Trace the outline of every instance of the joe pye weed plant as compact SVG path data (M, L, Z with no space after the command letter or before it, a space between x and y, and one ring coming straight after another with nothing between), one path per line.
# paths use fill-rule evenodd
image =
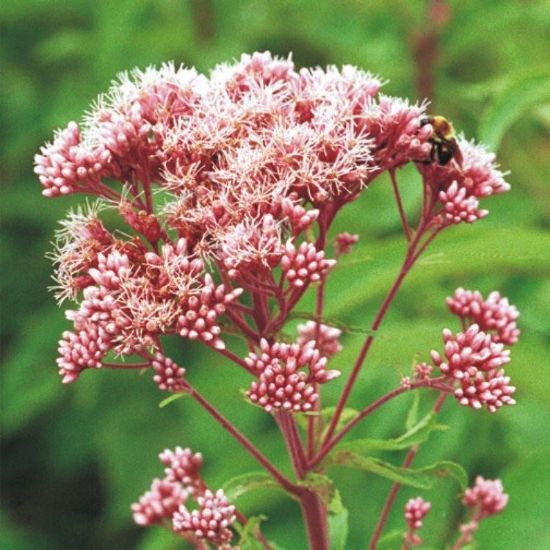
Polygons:
M382 94L380 78L351 66L296 70L290 59L277 59L267 52L244 55L234 64L217 66L208 77L172 64L121 75L106 94L100 96L79 124L72 122L37 154L34 165L46 198L78 193L93 197L62 221L53 252L57 300L77 304L65 314L74 325L60 339L58 367L64 384L72 384L88 369L148 370L159 391L191 398L256 460L263 472L245 473L222 488L210 486L202 474L203 455L177 444L158 455L165 471L132 506L133 520L142 527L161 525L198 548L280 548L263 535L259 517L247 518L238 509L238 497L253 487L279 487L300 504L310 549L345 548L348 511L330 477L331 467L352 467L391 479L393 485L377 517L365 518L373 534L368 548L376 549L401 484L426 489L433 475L458 479L468 516L448 545L456 550L472 542L481 521L503 510L508 500L501 483L478 476L468 489L467 476L460 466L446 460L418 470L411 466L422 442L437 428L436 415L447 401L492 412L513 403L514 388L505 369L518 336L518 310L496 291L486 293L458 288L447 300L450 327L442 330L442 337L391 390L356 411L346 407L379 329L407 274L439 234L457 224L475 222L489 214L480 204L486 197L509 190L491 152L460 135L439 131L440 118L427 115L427 106ZM351 255L360 235L330 232L339 212L387 172L407 245L402 265L373 318L353 365L339 363L341 327L329 325L324 309L326 282L345 255ZM164 349L167 338L197 340L251 376L248 389L231 386L231 370L227 374L227 391L244 392L243 407L256 406L275 421L285 443L294 475L287 475L192 384L193 368L216 369L217 365L177 365ZM353 428L409 391L433 395L433 409L399 437L387 440L353 439ZM420 496L406 503L398 545L407 550L430 537L418 532L432 505ZM398 171L412 162L422 178L422 203L419 211L407 212L400 195ZM288 322L296 317L296 307L307 291L315 294L315 307L293 335ZM408 450L401 468L381 460L377 451ZM322 400L325 384L340 384L342 389L336 403ZM101 220L110 209L121 217L115 228ZM237 337L246 341L248 355L231 348Z

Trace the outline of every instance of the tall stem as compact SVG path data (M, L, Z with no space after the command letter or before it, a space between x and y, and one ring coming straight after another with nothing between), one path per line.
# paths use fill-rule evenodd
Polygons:
M300 498L300 504L306 528L309 546L309 550L329 550L329 544L327 520L326 515L327 513L326 508L319 496L312 492L306 490Z
M328 531L327 512L326 507L319 496L309 489L303 488L299 496L300 505L304 522L310 550L329 550L328 541ZM287 413L280 413L275 417L285 440L294 469L298 478L303 479L308 472L307 461L299 434L293 417Z

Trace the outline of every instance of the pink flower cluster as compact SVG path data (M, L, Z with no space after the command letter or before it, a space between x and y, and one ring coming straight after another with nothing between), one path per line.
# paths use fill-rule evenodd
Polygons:
M230 541L232 537L232 533L229 527L236 519L234 506L229 504L222 490L220 488L215 494L207 489L202 495L197 497L198 509L190 511L182 504L179 509L173 516L173 527L176 532L182 532L191 531L198 539L205 539L219 547Z
M427 515L431 508L431 503L426 501L421 497L414 498L411 498L406 504L404 510L404 515L407 525L407 532L404 539L411 545L419 545L422 541L416 532L418 530L422 527L423 520Z
M481 476L477 476L473 487L467 489L464 494L462 501L470 510L470 520L460 525L461 537L456 546L458 548L472 541L474 534L478 529L481 521L491 516L502 512L507 505L509 497L504 492L501 480L491 480L485 479Z
M473 487L466 489L462 499L463 504L470 510L469 520L459 526L460 537L452 548L457 550L473 540L473 536L479 527L481 521L488 517L502 512L508 502L508 495L504 493L502 482L498 480L486 480L481 476L477 476ZM409 499L405 506L404 515L407 526L407 530L404 536L405 541L403 549L418 545L422 542L416 531L422 527L423 520L431 509L431 504L420 497Z
M516 307L510 304L508 299L501 296L498 291L491 292L485 300L480 292L458 288L453 296L446 299L450 311L463 319L477 324L481 330L491 333L494 341L510 345L515 344L518 340L520 332L516 325L519 313Z
M307 323L297 325L298 335L297 344L304 345L311 341L315 342L315 346L323 357L329 358L337 354L342 350L342 346L340 342L341 330L324 324L318 324L314 321L308 321Z
M501 480L486 480L481 476L477 476L473 487L467 489L464 494L463 503L468 507L475 510L475 517L479 520L500 513L506 506L508 502L509 496L504 493L503 486Z
M166 449L159 456L161 462L166 466L164 479L154 479L150 490L131 506L135 523L142 526L148 526L170 520L175 532L184 536L191 534L198 539L209 542L219 547L231 540L233 534L229 528L236 519L234 506L230 505L221 489L214 493L208 489L200 475L203 459L201 453L194 453L188 448L176 447L174 451ZM199 508L190 512L186 505L191 497Z
M170 64L122 75L106 94L100 96L80 126L73 122L55 136L34 159L44 195L51 197L80 192L98 197L97 203L70 215L59 234L54 256L58 298L78 301L79 309L68 314L75 328L63 334L58 365L64 382L73 382L84 369L101 367L109 351L119 356L139 355L150 362L159 349L159 337L168 334L199 340L218 350L224 350L223 325L246 326L239 298L243 292L275 298L282 311L288 311L311 285L321 281L337 262L327 257L325 237L312 240L313 223L326 228L341 207L352 200L381 172L414 161L436 193L447 193L447 202L478 199L509 188L493 165L494 158L480 147L459 139L464 162L445 165L426 164L433 146L431 124L424 124L425 107L380 94L381 80L353 67L296 70L290 59L278 59L267 52L243 55L238 63L217 66L208 78L193 70ZM114 206L133 234L113 233L102 224L99 213ZM342 232L333 244L337 257L349 251L359 237ZM260 336L273 337L284 323L284 317L260 322ZM314 398L302 376L297 373L306 401ZM432 204L428 213L434 224L442 216ZM163 190L163 204L156 199L155 190ZM171 386L156 372L162 388ZM277 381L292 374L277 372ZM493 325L501 317L493 311Z
M258 375L258 380L252 382L247 394L251 401L261 406L268 412L282 410L293 412L305 412L311 410L319 397L315 385L325 383L339 376L341 372L334 370L326 370L327 358L316 349L314 340L310 340L303 344L296 344L275 343L270 345L266 339L261 340L259 354L251 353L245 360L250 369Z
M479 200L490 196L509 191L511 186L504 180L504 175L495 164L495 155L487 151L480 145L467 140L461 134L456 140L457 146L460 150L462 158L461 162L454 161L442 166L435 163L427 165L418 165L427 184L431 188L436 204L432 223L436 226L446 226L463 222L472 223L488 215L488 210L480 208Z
M515 401L512 396L516 388L510 384L510 377L506 375L502 367L510 361L510 350L505 348L505 344L515 344L520 333L516 326L516 320L519 315L518 310L497 292L490 293L488 300L484 300L479 292L466 291L459 288L453 297L447 300L450 310L462 318L464 325L471 320L476 321L463 332L455 334L448 329L443 330L444 356L433 350L431 355L434 362L449 382L455 385L454 395L461 404L478 409L484 406L493 413L503 405L514 405Z

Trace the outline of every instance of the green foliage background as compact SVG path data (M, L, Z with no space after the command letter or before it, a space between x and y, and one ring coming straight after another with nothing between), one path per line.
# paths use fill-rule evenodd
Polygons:
M187 0L3 0L0 17L3 101L2 116L2 279L2 506L0 516L0 547L7 549L171 549L177 544L160 529L140 530L132 525L128 506L162 470L155 456L163 447L188 446L205 453L205 478L216 488L235 475L259 468L208 417L184 399L159 410L161 396L147 376L110 372L89 372L73 386L61 387L55 367L56 341L67 324L48 292L50 266L44 256L58 220L75 199L45 200L32 173L32 155L56 127L78 118L97 93L104 90L118 71L174 59L204 71L245 51L269 49L284 56L291 50L297 65L356 64L388 78L387 93L416 99L416 67L410 51L414 34L423 28L425 4L422 0L341 0ZM518 404L492 415L446 404L441 420L452 429L434 435L418 455L418 466L443 458L463 463L471 476L501 477L511 498L507 513L486 522L479 534L480 549L549 548L550 378L550 270L549 129L550 125L549 2L531 0L451 1L452 15L440 38L433 111L447 116L470 136L483 139L495 148L514 188L508 195L489 200L490 217L474 225L448 229L406 282L382 330L352 403L357 407L394 386L416 356L440 345L440 329L453 322L445 311L444 298L458 286L502 290L521 310L522 339L513 351L510 372L517 387ZM366 327L401 261L403 244L389 186L380 181L344 212L337 228L362 234L361 245L335 273L329 287L328 314L349 326ZM195 345L178 345L172 352L187 368L193 382L285 469L287 461L270 417L243 403L238 389L247 385L243 375ZM351 516L347 549L364 549L390 482L349 469L332 472ZM420 494L434 502L423 532L428 546L442 549L461 518L456 483L442 478L431 492L402 489L387 529L401 528L401 507L407 498ZM296 505L280 494L259 491L239 501L245 513L268 515L265 527L268 537L288 549L305 548ZM400 434L412 396L401 397L393 411L380 411L361 429L374 438ZM355 331L344 335L345 350L335 361L346 372L363 336ZM400 174L410 207L417 200L418 181L411 170ZM430 407L429 396L423 395L421 407ZM403 457L396 453L388 458L398 464Z

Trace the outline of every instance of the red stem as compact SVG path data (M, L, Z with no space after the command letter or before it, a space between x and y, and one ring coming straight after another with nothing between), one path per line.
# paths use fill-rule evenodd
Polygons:
M375 550L384 526L392 507L400 487L398 483L393 484L380 516L373 535L369 544L369 550ZM402 466L404 468L408 468L412 462L417 452L417 448L412 448L407 455Z
M261 451L259 451L251 441L247 438L226 418L205 398L194 388L189 385L188 391L195 400L231 435L245 448L245 450L259 462L285 490L292 494L299 496L302 491L297 487L274 466Z
M326 508L319 496L309 489L303 489L299 497L307 535L310 550L329 550L328 541L328 534L327 513ZM298 477L302 479L307 474L307 469L306 458L294 419L289 413L279 413L276 418L286 443L293 466Z
M140 369L147 368L151 366L151 362L143 363L138 363L120 364L108 362L102 362L102 366L107 368L116 369Z
M477 529L482 518L478 515L474 515L471 519L469 523L468 528L463 530L461 535L452 547L451 550L460 550L467 544L472 541L473 535Z
M427 223L423 220L420 224L413 239L408 246L407 252L399 273L380 307L376 316L370 328L371 332L375 333L381 324L390 305L397 293L403 281L418 257L415 251L427 227ZM335 430L353 387L372 344L375 334L369 334L366 338L342 393L336 407L335 412L331 420L324 442L329 441ZM421 250L425 249L424 245Z
M256 374L253 369L242 359L229 349L225 348L224 349L212 348L215 351L221 355L225 356L227 358L243 368L253 375L257 375Z
M390 169L389 172L395 197L399 212L404 233L408 242L411 240L411 233L406 214L402 201L398 185L395 174L395 169Z
M326 508L319 496L312 492L306 490L300 499L300 504L305 523L309 546L309 550L329 550L329 540L326 513Z

